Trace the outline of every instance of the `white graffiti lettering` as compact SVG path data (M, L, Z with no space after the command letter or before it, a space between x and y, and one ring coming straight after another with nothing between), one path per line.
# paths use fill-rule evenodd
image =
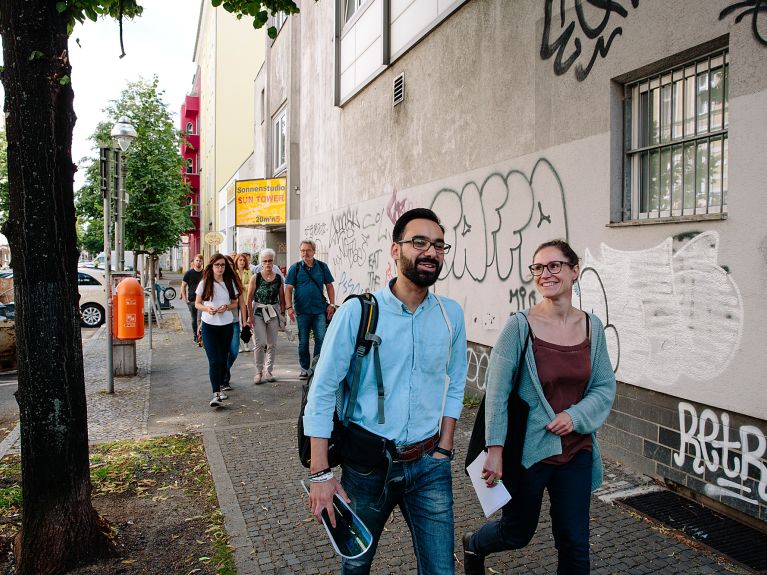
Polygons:
M731 432L729 414L723 412L718 417L713 410L705 408L698 417L696 407L686 402L680 402L678 406L680 435L679 452L674 453L673 460L677 466L682 467L686 462L688 446L692 452L692 471L702 477L707 469L711 472L721 469L726 477L718 477L715 485L707 484L705 489L706 495L733 497L756 505L759 502L751 488L741 483L749 477L758 478L758 497L763 501L767 501L767 468L762 461L767 449L767 440L761 429L746 424L738 429L738 440L730 439Z

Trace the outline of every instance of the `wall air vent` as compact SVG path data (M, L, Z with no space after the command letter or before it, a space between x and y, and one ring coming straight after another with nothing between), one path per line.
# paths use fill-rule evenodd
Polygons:
M394 80L393 87L393 106L400 104L404 99L405 94L404 73L400 73Z

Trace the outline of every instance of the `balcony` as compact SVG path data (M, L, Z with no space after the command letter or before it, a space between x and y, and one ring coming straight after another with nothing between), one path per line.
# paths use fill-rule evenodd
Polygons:
M199 191L199 187L200 183L199 174L186 173L182 176L184 176L185 181L189 183L190 188L194 191Z
M198 115L200 107L200 100L199 96L186 95L184 105L183 103L182 117L194 117Z
M181 151L182 155L188 154L192 154L199 149L200 142L200 138L199 134L186 134L184 137L186 141L181 147Z

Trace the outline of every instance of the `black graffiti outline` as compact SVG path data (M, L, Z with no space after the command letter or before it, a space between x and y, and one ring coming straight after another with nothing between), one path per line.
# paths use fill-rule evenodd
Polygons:
M575 77L580 83L588 76L596 61L597 56L606 57L615 38L622 33L623 29L619 26L614 29L606 40L602 35L613 12L624 18L628 17L628 11L615 0L587 0L590 5L606 10L602 20L595 28L589 25L584 14L582 0L575 0L575 8L578 22L586 37L592 40L598 39L588 63L585 67L579 63L575 67ZM540 55L543 60L547 60L556 54L554 62L554 71L557 76L565 74L581 55L581 40L576 36L573 41L574 50L563 63L562 59L575 29L575 20L570 23L553 43L550 42L553 0L546 0L544 11L544 26L540 51ZM565 0L560 0L560 28L565 25ZM631 0L632 7L636 9L639 4L639 0Z
M520 170L514 169L505 174L498 172L490 173L478 188L481 198L486 185L493 177L500 177L507 189L507 195L503 202L492 210L496 212L499 223L499 228L489 232L492 237L492 258L486 262L481 277L475 277L465 262L463 269L459 271L454 267L455 257L455 251L451 252L450 260L446 259L444 268L440 279L444 279L451 274L457 279L461 280L466 272L475 282L483 282L487 274L487 270L495 264L497 276L502 281L507 280L516 269L519 257L514 258L514 251L521 253L523 242L523 234L534 219L534 209L531 210L527 220L519 229L512 232L517 239L516 244L509 247L511 262L508 272L504 275L501 270L498 255L499 243L498 234L500 234L503 220L501 212L509 201L511 195L508 191L508 180L515 175L519 175L527 182L531 189L536 174L541 164L547 165L557 184L563 208L563 220L565 231L564 240L569 239L569 230L566 199L562 182L560 177L553 165L548 159L541 157L536 162L529 176ZM442 188L435 194L429 207L433 209L436 201L443 194L453 194L457 199L461 211L456 224L452 229L456 237L467 235L457 231L465 220L465 214L463 204L463 193L475 182L468 182L463 187L460 193L453 189L447 188ZM484 208L481 212L482 230L489 231ZM533 279L523 277L520 268L519 279L522 284L529 284ZM460 250L461 246L455 246L455 250Z
M609 304L605 288L598 271L592 267L585 267L581 270L580 279L582 279L587 272L591 272L596 278L599 284L602 295L602 300L604 303L605 312L604 331L611 329L615 335L617 347L617 357L615 366L613 370L616 375L619 368L621 351L620 336L618 331L614 324L610 323L609 314ZM583 311L582 295L579 293L578 297L579 301L578 307ZM593 308L591 311L593 314Z
M721 21L733 12L740 9L746 8L734 18L737 25L746 15L751 15L752 19L751 24L752 31L757 41L767 47L767 38L763 37L760 32L758 26L759 16L767 12L767 0L747 0L736 2L723 9L719 15L719 20Z
M538 223L536 227L540 228L544 220L551 224L551 215L546 215L544 214L542 208L540 200L539 202L538 200L537 204L539 212L539 219Z

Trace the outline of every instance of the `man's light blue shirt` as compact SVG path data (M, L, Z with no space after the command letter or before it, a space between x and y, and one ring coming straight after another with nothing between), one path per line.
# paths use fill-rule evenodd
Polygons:
M385 424L378 424L377 388L372 350L363 360L358 397L351 420L366 429L380 436L394 440L397 445L406 445L421 441L436 434L443 413L442 404L445 398L444 415L458 420L462 409L467 370L466 355L466 340L463 311L458 303L446 297L440 297L452 326L452 346L446 321L435 296L430 292L413 314L390 290L392 283L375 293L379 308L378 324L375 333L381 338L380 355L385 395L384 408ZM326 334L308 397L304 418L304 431L307 436L329 438L332 430L332 418L339 382L348 374L351 381L350 366L362 308L358 300L350 300L337 310ZM445 376L447 370L450 382L445 396Z

